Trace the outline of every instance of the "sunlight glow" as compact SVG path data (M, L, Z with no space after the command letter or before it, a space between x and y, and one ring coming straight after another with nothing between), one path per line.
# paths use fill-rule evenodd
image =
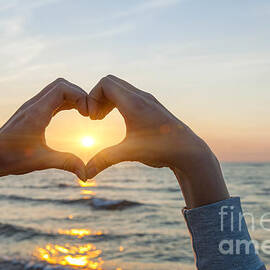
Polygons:
M92 196L96 195L96 192L89 190L81 190L80 193L82 195L92 195Z
M85 229L74 229L66 230L60 229L59 228L58 233L63 235L67 235L78 236L76 237L81 238L85 236L94 235L102 235L103 233L104 232L100 231L95 232L91 230Z
M47 244L45 248L37 248L35 255L38 258L43 261L45 261L51 264L71 266L75 266L75 269L81 269L88 270L93 269L98 270L102 270L102 266L103 262L102 258L100 257L101 253L101 250L97 250L95 246L91 244L71 246L67 244L67 245L63 246L57 245Z
M82 138L81 142L84 147L90 147L94 145L95 144L95 140L91 137L90 136L86 136Z
M78 179L78 183L80 187L85 188L90 187L88 188L92 187L96 187L97 185L96 181L93 179L94 180L90 180L86 182L84 182Z

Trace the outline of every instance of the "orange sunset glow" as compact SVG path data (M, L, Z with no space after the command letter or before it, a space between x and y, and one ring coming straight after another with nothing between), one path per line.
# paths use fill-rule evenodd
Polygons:
M47 144L54 149L61 151L70 152L75 154L81 158L85 163L96 153L104 148L121 142L125 135L125 128L124 121L118 112L114 112L101 121L93 121L88 118L80 116L75 110L72 111L62 112L53 119L46 131L46 136Z
M58 232L60 234L66 235L77 236L78 238L82 238L86 236L93 235L102 235L103 233L104 232L100 231L95 232L88 229L73 229L67 230L59 229Z
M100 121L93 121L88 118L81 117L76 111L69 111L60 114L55 117L47 129L46 136L48 145L53 148L60 151L67 151L76 154L86 163L99 151L109 146L114 145L122 141L125 136L125 123L118 111L114 111L104 119ZM265 131L261 132L253 128L252 122L247 122L246 127L240 126L234 118L229 123L224 116L218 123L214 118L208 123L192 114L186 116L183 120L188 119L187 123L191 125L191 128L207 142L221 161L265 161L270 160L270 146L268 140L270 133L270 129L266 126L264 127Z
M96 249L94 245L90 244L82 245L68 245L70 244L62 245L58 245L48 244L43 248L37 248L34 254L39 260L47 262L51 264L56 265L72 266L76 269L90 270L94 269L95 270L102 270L102 264L104 263L100 255L102 253L101 250Z

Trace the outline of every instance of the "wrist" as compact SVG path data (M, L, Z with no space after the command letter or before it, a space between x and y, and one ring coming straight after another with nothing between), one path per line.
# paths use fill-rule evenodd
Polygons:
M214 154L203 140L201 144L196 146L192 156L187 157L188 161L183 162L179 158L175 165L172 169L175 174L177 178L182 191L186 202L187 208L193 208L217 202L223 200L228 199L230 196L226 186L221 168L219 162Z

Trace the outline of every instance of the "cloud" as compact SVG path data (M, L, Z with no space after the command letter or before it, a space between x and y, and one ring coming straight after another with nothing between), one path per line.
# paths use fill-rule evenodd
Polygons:
M12 0L6 1L0 0L0 45L1 43L0 57L2 64L0 68L1 82L9 79L21 73L21 69L27 70L37 66L32 63L33 59L41 54L46 45L43 38L40 36L29 34L26 25L27 20L29 20L34 9L58 2L63 0L24 0L26 1Z
M0 19L0 41L4 42L3 41L4 39L15 36L23 32L24 19L22 17L16 16L16 17L5 19Z
M5 80L14 79L14 76L21 74L21 69L28 70L46 65L52 65L57 63L48 63L45 55L50 54L50 58L54 59L53 55L55 54L55 61L60 60L56 52L60 52L60 59L66 53L62 51L70 51L78 45L91 40L99 40L102 42L106 39L115 37L134 30L137 22L132 19L136 14L143 14L149 11L167 7L179 3L184 0L149 0L140 2L134 6L130 5L125 9L122 7L119 12L105 18L100 21L96 17L95 26L91 25L86 20L84 26L89 25L88 30L81 34L72 32L65 35L61 34L53 38L47 33L42 33L35 34L31 33L31 20L34 9L42 7L63 1L64 0L27 0L23 1L17 0L4 1L0 0L0 37L1 49L0 54L1 62L5 64L0 67L1 81ZM77 57L82 56L78 50L76 53ZM118 18L124 18L119 25ZM96 53L99 53L98 48L94 48Z
M0 57L2 65L0 67L0 73L1 81L5 80L11 76L12 74L12 78L15 74L18 74L21 68L28 68L32 60L41 53L45 45L41 38L36 36L29 36L25 31L24 24L25 22L23 17L20 16L7 19L0 19L0 45L1 43Z

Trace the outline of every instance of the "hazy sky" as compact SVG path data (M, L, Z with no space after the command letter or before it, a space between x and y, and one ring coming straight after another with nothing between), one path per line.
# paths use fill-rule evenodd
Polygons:
M129 0L103 1L79 0L75 1L63 0L0 0L0 123L4 123L17 107L57 77L63 77L79 85L88 91L103 76L110 73L122 77L144 90L150 91L166 106L204 138L220 158L227 161L270 161L270 2L266 0L147 0L141 1ZM81 118L74 113L65 112L55 118L46 135L51 146L75 151L77 138L84 135L93 135L100 144L99 148L120 140L124 133L124 126L117 112L103 122L95 122Z

